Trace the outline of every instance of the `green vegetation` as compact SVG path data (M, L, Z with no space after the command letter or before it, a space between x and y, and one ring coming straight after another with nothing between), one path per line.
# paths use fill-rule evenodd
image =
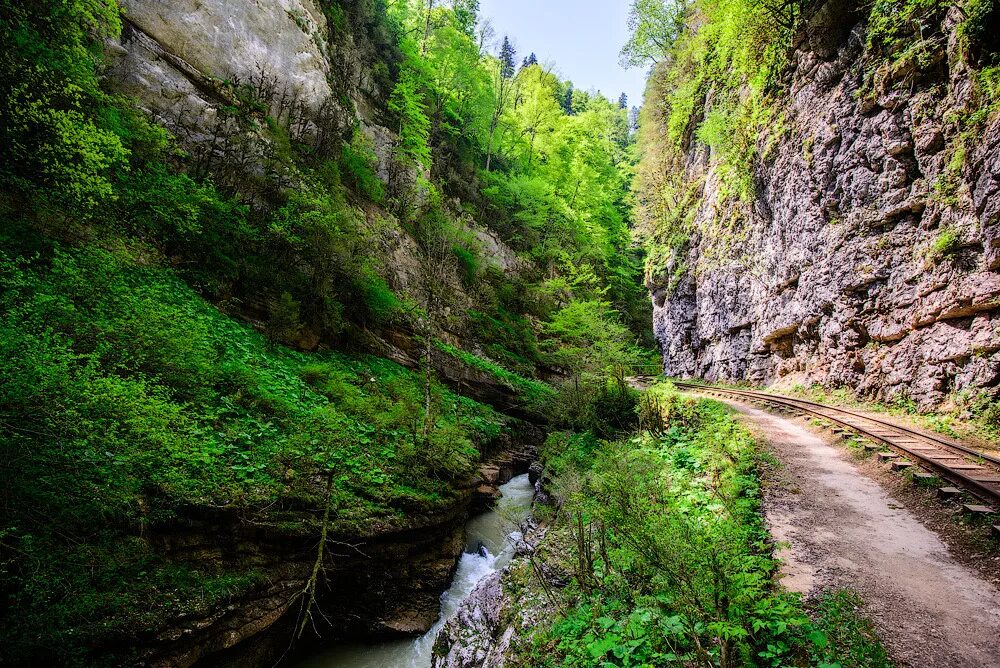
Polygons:
M941 229L930 245L927 251L927 258L931 263L935 263L954 255L961 243L961 238L956 230L950 227L946 227Z
M253 573L202 572L165 561L139 536L171 527L192 507L212 507L265 522L280 521L281 512L267 510L277 501L315 505L324 501L314 482L316 474L333 474L334 528L344 534L363 530L373 522L404 526L410 513L446 506L454 496L451 481L467 476L478 459L478 449L499 435L506 420L492 410L434 384L431 408L433 429L425 436L420 429L424 401L421 377L385 360L371 357L349 358L333 352L307 355L278 346L214 309L169 271L137 264L145 249L67 249L54 244L45 259L4 257L0 265L0 352L0 402L5 430L5 459L0 471L7 508L2 541L12 605L20 614L3 619L4 638L41 638L57 662L79 658L74 652L112 632L129 636L155 627L174 614L215 603L260 581ZM38 650L16 644L15 657Z
M217 80L218 108L202 120L208 141L171 133L141 112L136 100L108 92L103 45L123 30L116 0L0 2L0 88L0 186L0 430L2 434L0 556L5 609L0 618L5 663L91 665L130 663L156 633L181 616L201 617L267 583L273 574L242 563L192 564L170 556L160 537L211 518L221 533L258 524L298 542L403 528L456 502L458 482L465 481L512 419L443 386L430 362L433 343L446 330L499 363L443 343L437 347L513 390L530 413L563 423L593 420L617 400L630 411L635 398L621 388L620 368L650 344L649 304L641 284L641 253L631 245L627 196L633 161L626 109L600 96L576 91L529 57L518 68L509 39L497 57L480 49L475 2L322 1L332 47L358 46L368 91L334 66L330 82L343 113L320 110L310 117L265 77ZM414 340L413 370L362 352L379 337ZM360 92L398 136L385 143L350 113ZM322 586L322 544L314 576L299 594L308 607ZM498 260L484 251L484 228L505 247ZM554 387L539 380L542 370L562 380ZM179 119L159 118L169 128L184 128Z
M635 64L637 55L653 66L647 85L638 138L640 157L633 186L635 197L635 225L650 257L646 272L654 273L663 265L653 259L673 255L680 241L700 232L713 239L717 253L707 253L702 262L714 262L718 258L739 258L743 216L740 206L752 201L756 195L753 179L754 165L768 158L771 149L787 132L779 103L783 98L782 74L786 66L788 50L798 27L804 3L757 3L744 0L708 0L665 2L633 2L633 35L622 56ZM696 229L694 221L701 184L686 182L684 154L697 141L709 146L716 171L714 179L721 195L714 220L699 223L705 229Z
M748 665L775 666L890 666L870 621L859 615L860 599L849 591L828 592L812 609L775 585L776 564L760 507L760 470L771 465L758 450L750 433L717 401L683 399L666 383L648 390L641 402L642 430L632 436L605 442L588 433L552 434L542 453L561 501L539 554L553 568L570 574L569 586L547 594L559 613L553 623L535 634L531 665L554 666Z
M526 378L506 369L492 361L465 351L454 346L440 341L435 341L435 346L440 350L470 366L495 378L503 385L516 392L528 408L541 412L545 401L553 397L554 391L549 385L533 379Z
M815 607L815 624L817 635L813 636L814 643L811 652L812 663L821 667L844 666L855 666L859 668L890 668L893 664L877 635L874 625L870 619L859 615L858 611L864 603L857 593L846 589L823 592Z
M839 10L799 0L778 3L743 0L633 0L630 24L631 36L622 53L623 63L652 65L638 136L639 159L633 184L635 227L647 253L646 273L660 280L669 274L711 270L720 264L746 267L755 261L740 248L757 194L753 175L774 158L774 149L792 130L782 110L788 101L789 59L795 38L817 30L808 21L845 21L845 26L824 25L820 32L845 28L858 17L833 18ZM944 18L957 4L940 0L878 0L857 10L867 12L864 56L852 68L864 80L855 97L875 99L876 91L911 90L925 75L933 78L947 56L948 32ZM992 0L970 0L959 4L958 53L972 80L967 109L948 119L948 150L953 158L934 183L934 198L945 205L958 204L965 154L973 149L985 126L1000 108L999 50L995 35L996 5ZM705 177L691 178L691 156L697 144L709 148L711 169ZM700 239L697 265L682 266L678 240ZM795 137L790 140L801 143L803 161L813 164L814 137ZM710 202L700 201L706 178L715 198Z

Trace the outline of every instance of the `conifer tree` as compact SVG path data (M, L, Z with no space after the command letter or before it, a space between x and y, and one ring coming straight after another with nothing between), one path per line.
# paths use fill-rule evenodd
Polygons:
M629 113L629 121L628 123L630 131L634 132L638 130L639 126L640 111L638 107L634 106L633 105Z
M505 111L515 96L516 80L515 81L516 67L515 63L516 51L506 34L503 39L498 59L498 65L494 78L495 102L490 122L486 161L486 172L490 171L491 167L496 129Z
M513 77L515 73L515 66L516 52L508 37L505 34L501 47L499 57L501 66L500 73L502 78L509 79Z
M566 89L562 102L562 107L567 115L573 115L573 97L574 87L572 83L569 83Z

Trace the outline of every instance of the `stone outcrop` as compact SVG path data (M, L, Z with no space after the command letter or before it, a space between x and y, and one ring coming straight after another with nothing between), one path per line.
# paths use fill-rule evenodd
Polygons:
M819 12L794 52L791 84L784 108L788 132L759 138L759 153L766 156L755 170L756 197L735 235L740 253L720 252L709 234L696 235L661 275L648 277L654 306L654 325L668 375L759 383L813 383L850 387L871 398L907 397L923 407L937 406L955 392L994 393L1000 377L1000 118L987 119L972 150L964 150L955 119L972 114L972 72L959 47L956 27L962 14L954 7L934 35L919 46L920 60L879 61L865 51L865 29L845 3L828 2ZM715 217L728 215L719 209L720 176L706 146L695 143L688 154L686 180L700 188L695 226L704 230Z
M119 89L140 102L152 116L172 126L180 119L195 130L208 128L223 98L222 86L225 81L249 81L262 75L274 79L277 88L315 112L327 104L333 93L329 82L331 71L327 42L328 28L325 16L315 0L277 0L255 3L226 2L219 0L180 0L167 3L144 0L123 0L124 28L121 43L110 45L115 56L110 74Z
M193 507L169 523L150 527L147 538L154 550L169 561L202 569L260 573L260 582L224 604L201 613L174 619L163 628L155 629L135 649L145 665L174 668L198 665L253 666L271 665L287 652L299 620L301 601L299 596L314 564L318 529L316 513L293 509L268 512L254 518L226 511ZM420 635L430 629L440 614L440 594L447 588L465 543L464 527L468 517L489 507L499 496L498 487L527 468L542 437L532 425L522 425L495 443L477 474L460 485L453 502L433 513L409 507L401 518L370 525L350 534L341 531L330 538L317 603L319 611L313 627L323 638L309 634L296 644L296 650L308 650L312 643L337 638L376 640Z
M534 631L555 613L536 580L515 585L513 581L531 572L530 555L545 537L545 528L536 526L528 530L526 537L516 546L517 554L506 567L484 578L462 603L457 612L440 630L434 644L432 663L433 668L504 668L531 640Z
M183 526L153 528L150 540L159 552L172 561L200 568L252 569L264 575L263 582L203 616L180 618L151 635L140 651L148 665L174 668L206 663L218 666L229 656L233 665L270 665L289 646L300 611L300 592L312 569L316 546L315 518L305 513L286 513L280 518L202 517L185 521ZM340 637L376 638L411 635L426 631L438 617L440 592L446 588L463 545L463 527L474 491L469 487L449 508L437 513L411 517L405 527L374 527L365 535L338 535L331 539L318 603L317 628Z

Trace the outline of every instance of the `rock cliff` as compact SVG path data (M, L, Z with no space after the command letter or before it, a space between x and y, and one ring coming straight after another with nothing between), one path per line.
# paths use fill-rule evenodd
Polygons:
M908 398L925 407L936 406L958 392L970 396L996 392L1000 375L1000 118L981 120L971 150L960 121L976 112L973 91L975 73L960 47L957 28L963 13L954 6L912 48L920 57L880 60L866 47L865 23L851 3L829 2L820 8L796 44L782 107L784 127L771 127L757 141L753 201L745 206L726 204L721 196L726 178L710 148L695 140L689 143L682 171L692 194L694 228L701 230L647 277L654 305L654 325L668 375L716 380L746 380L757 384L818 382L830 386L847 386L872 399ZM710 233L713 221L727 217L740 220L724 242Z

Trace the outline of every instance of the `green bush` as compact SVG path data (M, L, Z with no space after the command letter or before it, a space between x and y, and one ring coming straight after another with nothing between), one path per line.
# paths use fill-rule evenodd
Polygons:
M370 140L360 129L356 129L350 143L345 143L342 148L341 159L342 170L349 185L366 196L370 200L377 203L382 203L385 198L385 189L384 185L377 175L376 170L378 160Z
M0 114L0 141L5 147L0 165L0 179L9 186L36 194L46 208L63 208L76 218L65 223L80 223L115 199L114 176L128 169L128 150L113 130L103 126L100 110L111 103L101 89L96 69L101 57L99 44L103 38L116 36L122 29L116 0L72 1L43 0L30 6L16 0L4 0L0 5L0 37L6 46L0 58L0 75L4 83Z
M452 251L458 261L460 269L460 273L463 283L468 287L475 285L479 274L481 263L479 257L472 251L461 245L457 244L453 246Z
M659 385L649 391L664 409L665 428L657 433L644 432L615 442L600 441L589 434L552 434L541 451L560 503L557 519L549 526L547 541L560 540L559 547L543 546L534 553L540 559L558 552L561 567L572 574L571 582L558 595L558 616L534 637L535 665L584 667L681 665L758 666L886 666L886 655L869 621L857 614L858 598L840 591L821 598L812 621L798 596L783 591L774 583L777 565L761 509L760 469L764 463L750 434L720 402L679 398L669 385Z
M392 321L401 311L402 304L397 296L388 286L384 278L367 267L360 275L355 288L360 295L368 318L374 323L384 325Z
M954 228L946 227L941 229L932 242L927 252L927 258L932 262L938 262L955 254L961 245L961 238L958 232Z

